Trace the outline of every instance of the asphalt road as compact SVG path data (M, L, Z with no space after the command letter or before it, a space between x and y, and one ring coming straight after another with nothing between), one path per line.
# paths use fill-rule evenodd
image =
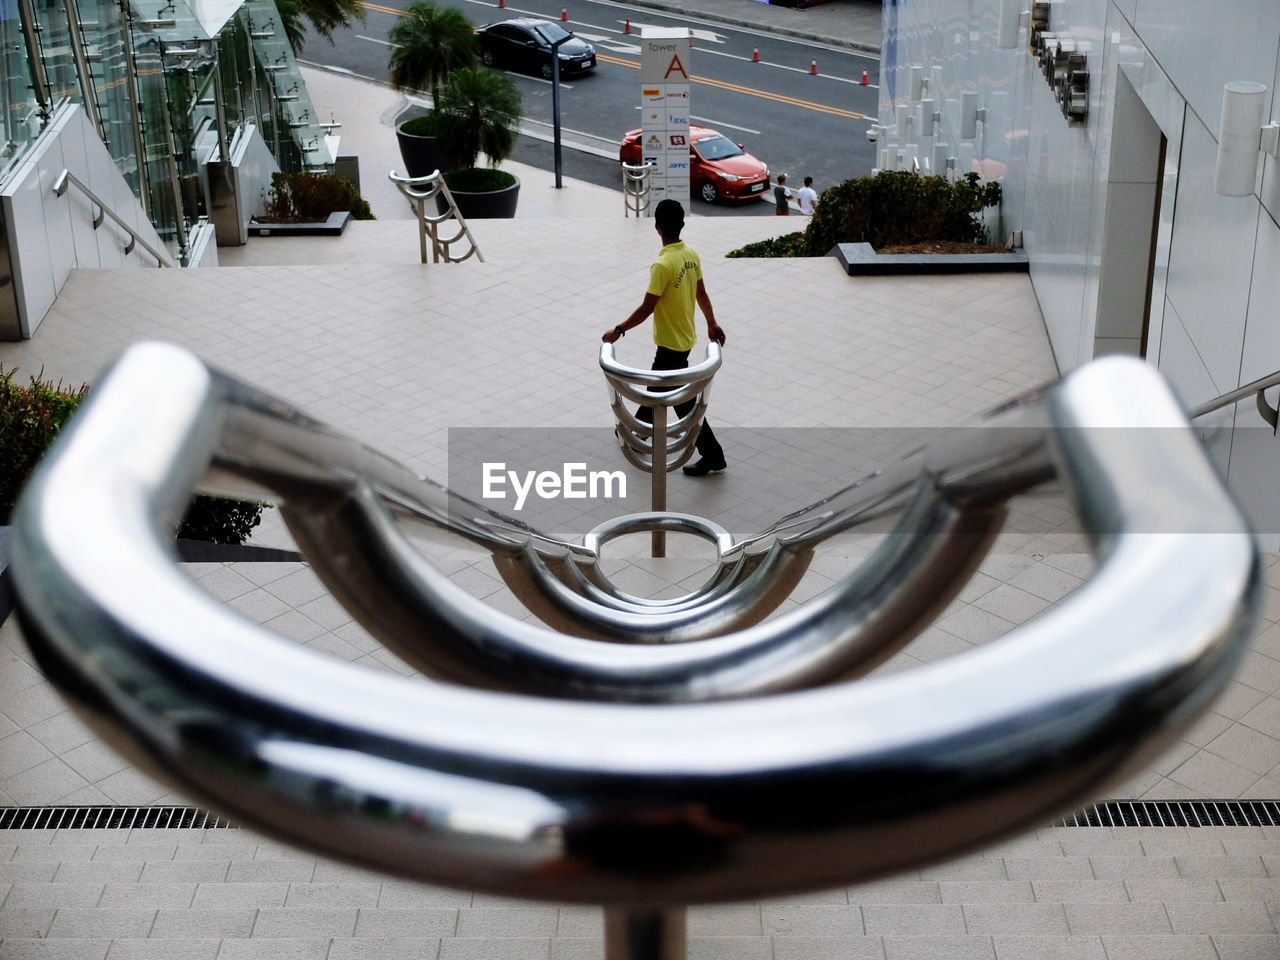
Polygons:
M565 175L617 187L616 146L623 133L639 126L639 48L626 32L627 22L637 35L642 26L689 26L694 36L692 110L694 121L721 131L769 164L772 172L786 172L796 187L804 175L813 175L818 189L871 170L875 152L864 133L877 107L877 89L859 85L862 70L867 70L871 84L877 83L878 60L837 48L663 14L601 0L570 0L568 28L597 47L598 66L594 73L561 83L561 122L566 142L587 144L611 159L565 149ZM303 58L384 81L389 47L387 34L411 0L388 0L384 3L365 2L367 22L337 33L333 47L320 38L309 38ZM560 20L561 0L514 0L501 9L487 0L436 0L460 9L477 25L520 15ZM552 98L551 84L536 77L512 74L522 94L526 120L551 132ZM548 169L552 167L550 144L523 136L514 159ZM711 210L699 201L699 212L768 213L764 202ZM818 74L809 72L816 60Z

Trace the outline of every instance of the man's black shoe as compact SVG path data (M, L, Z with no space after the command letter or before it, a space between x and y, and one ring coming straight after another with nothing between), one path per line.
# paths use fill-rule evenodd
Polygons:
M684 466L681 471L686 475L697 477L706 475L724 470L727 465L724 460L716 461L709 461L705 456L693 464Z

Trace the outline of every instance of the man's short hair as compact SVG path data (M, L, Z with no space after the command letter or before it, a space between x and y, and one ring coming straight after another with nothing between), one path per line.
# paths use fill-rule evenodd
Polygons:
M663 235L678 239L684 224L685 215L682 205L676 200L668 198L658 202L654 212L654 219L658 228Z

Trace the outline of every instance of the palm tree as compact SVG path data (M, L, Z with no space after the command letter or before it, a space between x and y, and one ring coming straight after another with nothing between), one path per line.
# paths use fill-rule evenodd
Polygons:
M490 167L496 167L511 155L518 132L522 105L519 91L508 77L484 68L468 67L456 71L447 86L441 89L436 109L436 129L445 160L452 167L458 169L473 169L482 151L488 158Z
M366 17L365 11L359 0L276 0L285 34L296 55L301 55L305 39L304 17L315 32L333 44L332 34L335 29L349 26L353 18L363 23Z
M425 0L412 5L403 19L392 28L388 37L393 45L389 60L389 79L394 88L402 92L429 88L433 104L439 101L441 84L456 70L474 65L477 60L477 44L472 23L460 12L451 8L438 8Z

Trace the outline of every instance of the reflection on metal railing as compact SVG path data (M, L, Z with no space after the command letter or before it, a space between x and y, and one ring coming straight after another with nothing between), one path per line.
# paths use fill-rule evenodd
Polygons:
M108 206L87 186L68 170L64 169L55 182L52 189L55 195L59 197L64 196L69 185L73 185L82 193L99 209L92 221L92 227L97 230L107 216L129 236L129 241L122 251L126 256L132 253L136 245L140 245L151 256L156 260L156 267L172 267L167 256L158 251L131 225L117 214Z
M866 880L975 847L1074 809L1130 775L1199 716L1244 655L1261 577L1252 537L1160 376L1137 360L1106 358L988 415L983 430L957 431L741 541L705 520L668 514L616 519L576 543L550 537L460 497L175 347L148 343L129 349L101 381L28 485L14 518L11 573L26 636L47 674L113 742L132 741L160 774L249 826L400 875L523 897L605 904L608 960L675 960L684 952L681 904L750 898ZM443 684L371 672L287 643L214 601L176 567L165 536L197 483L210 492L276 500L313 569L365 628ZM998 641L917 669L853 681L914 636L955 596L1000 529L1008 498L1053 480L1067 489L1098 557L1094 580ZM642 601L617 590L597 567L600 544L635 523L666 522L714 540L720 560L706 585L675 601ZM577 634L569 636L507 616L471 597L411 547L402 524L442 527L488 549L523 602ZM894 512L902 519L862 565L822 594L767 622L768 595L816 542Z
M1195 419L1233 404L1248 397L1252 394L1255 398L1255 405L1258 412L1276 434L1280 420L1280 409L1272 407L1266 400L1265 391L1280 384L1280 370L1216 397L1191 409L1188 414L1191 419Z
M484 259L440 171L421 177L401 177L393 170L387 175L414 208L419 225L420 257L423 264L428 263L428 248L433 262L457 263L464 261L474 254L481 263ZM440 225L453 220L459 229L450 237L440 237ZM464 238L468 245L465 253L458 257L453 254L450 246ZM428 208L439 209L438 197L443 197L446 208L443 212L429 213Z
M647 161L637 165L621 163L625 216L649 217L652 195L652 178L653 164Z
M601 346L599 362L610 388L610 404L617 422L615 432L625 459L651 475L651 511L666 512L666 474L681 468L692 456L706 411L711 381L722 363L722 347L713 341L708 344L706 359L696 366L674 371L657 371L627 367L617 361L613 344L605 343ZM665 557L665 530L655 528L652 532L652 557ZM676 407L677 419L668 425L666 411ZM628 400L641 406L635 415L625 407ZM678 412L681 407L687 408L683 416ZM665 469L656 468L656 464L663 464Z

